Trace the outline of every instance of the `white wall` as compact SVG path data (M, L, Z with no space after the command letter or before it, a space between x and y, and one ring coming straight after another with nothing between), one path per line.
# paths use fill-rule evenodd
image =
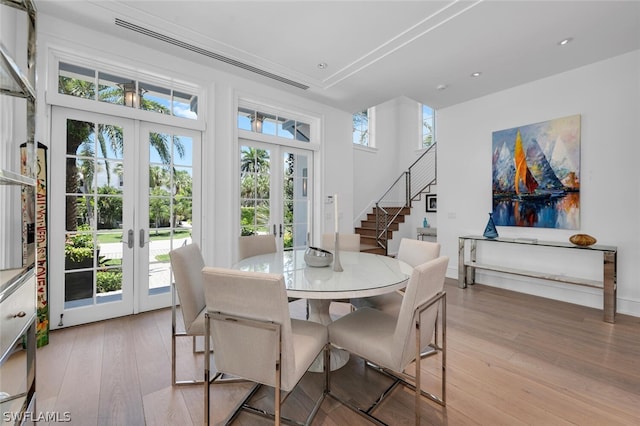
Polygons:
M640 148L637 144L640 90L640 51L437 111L438 173L438 240L443 244L443 254L451 256L448 275L456 278L457 240L458 235L482 233L491 207L491 131L574 114L582 114L581 231L594 235L601 244L618 245L618 311L640 316L640 296L638 256L640 231L637 216L640 198L639 181L635 164ZM320 180L316 181L316 233L332 231L331 207L321 203L326 194L340 193L341 231L347 232L354 226L349 220L379 195L418 156L407 119L413 101L402 98L383 105L377 111L377 151L354 150L351 141L351 114L257 83L127 41L113 38L41 14L39 19L38 96L44 100L48 48L62 48L88 56L97 55L102 60L198 84L206 89L208 109L203 153L205 200L203 211L203 247L207 263L225 266L233 260L229 248L234 237L232 226L236 192L228 179L235 174L235 99L243 95L291 110L296 110L323 117L322 139L323 149L320 155ZM506 280L489 274L478 274L479 281L598 307L602 304L600 291L553 283L531 284L515 279ZM500 233L566 241L573 231L499 228ZM50 145L46 105L39 101L38 140ZM424 215L416 213L402 233L412 236Z
M333 230L332 211L331 205L326 213L322 199L325 194L340 193L340 213L343 218L353 218L353 175L351 169L353 158L351 139L351 114L292 94L193 62L178 58L163 51L151 49L126 40L114 38L40 13L38 25L38 100L44 100L46 91L57 90L45 86L47 72L57 72L46 68L50 49L63 50L119 66L128 67L132 71L151 72L163 78L167 77L200 85L205 90L201 105L206 115L207 128L203 135L203 196L202 243L206 264L225 266L232 264L236 233L232 224L237 223L237 189L233 184L237 179L238 160L236 138L236 114L235 107L238 97L246 97L286 110L294 111L322 118L321 143L318 176L314 188L316 196L316 233ZM37 139L50 146L49 133L50 123L46 103L39 101L38 110L39 114ZM351 225L350 220L341 220L341 229L344 233Z
M440 110L437 114L438 156L438 239L443 247L443 254L450 256L448 276L457 278L458 236L470 234L481 235L492 207L492 132L498 130L581 113L581 229L577 231L532 228L498 227L500 236L520 236L547 240L566 241L570 235L581 231L597 238L599 244L618 246L618 312L640 316L640 222L637 217L640 204L640 176L637 172L640 153L640 50L631 53ZM478 273L477 282L516 290L594 307L602 308L602 292L597 289L524 279L488 273ZM542 269L559 262L560 273L583 274L598 277L601 271L592 265L599 259L580 260L575 254L549 252L536 255L532 267ZM522 260L506 249L500 253L502 264L516 264Z
M396 104L394 100L375 107L375 119L370 122L370 134L375 135L375 147L360 147L353 144L353 162L354 184L355 188L354 195L355 214L357 215L362 212L371 212L371 208L397 176L397 159L400 148L396 145L397 141ZM358 220L355 226L359 226Z
M371 149L354 146L354 211L356 215L362 212L370 212L373 205L393 183L424 151L418 148L422 137L422 127L421 104L406 97L401 97L375 106L375 118L372 124L372 133L375 139L375 148ZM399 231L393 233L393 239L389 241L389 253L396 253L401 237L416 238L416 227L421 227L425 216L434 227L436 222L436 215L432 213L425 213L425 204L424 199L415 203L411 215L405 218L405 223L401 224ZM360 221L356 220L355 226L359 226Z

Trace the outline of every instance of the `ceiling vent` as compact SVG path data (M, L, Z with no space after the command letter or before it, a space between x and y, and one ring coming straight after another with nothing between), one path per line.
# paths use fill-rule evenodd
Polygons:
M286 84L305 90L309 89L309 86L303 84L272 73L244 63L224 56L185 42L159 33L132 23L116 18L115 21L116 25L176 46L202 55L263 76L280 82Z

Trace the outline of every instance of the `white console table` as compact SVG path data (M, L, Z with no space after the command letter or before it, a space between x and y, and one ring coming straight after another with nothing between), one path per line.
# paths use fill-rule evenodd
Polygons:
M436 228L426 227L420 227L418 228L417 229L417 239L422 240L426 239L425 238L425 237L433 239L437 239L437 230Z
M596 288L603 290L603 300L604 322L615 323L617 291L617 247L613 246L597 245L586 247L580 247L570 243L507 238L501 238L489 239L482 236L464 236L459 238L458 279L459 288L465 288L470 284L475 284L475 270L480 269L531 277ZM496 265L479 263L476 260L477 243L512 244L522 244L554 248L569 249L601 252L603 256L603 281L598 281L561 275L547 274L539 272ZM469 259L466 258L466 252L465 247L468 240L470 244Z

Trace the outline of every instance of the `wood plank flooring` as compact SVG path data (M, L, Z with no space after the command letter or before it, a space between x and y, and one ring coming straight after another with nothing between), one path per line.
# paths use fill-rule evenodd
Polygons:
M602 322L602 311L476 284L465 290L459 289L453 280L447 280L447 407L443 408L426 400L420 405L423 425L640 425L640 318L618 314L616 325ZM48 346L39 349L37 355L37 412L69 412L73 425L203 425L203 390L201 386L172 387L170 383L170 309L157 311L53 331ZM364 367L362 361L352 357L346 366L332 374L332 389L345 398L365 404L389 383L387 379ZM308 372L282 408L285 415L302 420L322 387L322 375ZM399 387L376 413L391 425L413 424L413 394ZM248 384L212 385L212 422L221 421L248 390ZM364 425L370 423L331 399L325 399L314 425ZM195 377L202 374L203 355L192 355L190 339L182 338L179 342L178 378ZM423 381L429 390L438 391L438 359L428 358L423 364ZM271 422L243 413L234 425L265 425ZM268 387L254 398L255 405L272 406L273 395ZM292 303L292 316L301 318L304 314L304 300ZM335 304L331 313L338 316L349 311L345 304Z

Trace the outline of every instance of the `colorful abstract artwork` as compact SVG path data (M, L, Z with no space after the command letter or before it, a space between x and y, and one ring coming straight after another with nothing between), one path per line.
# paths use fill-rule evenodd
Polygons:
M49 331L48 286L48 267L47 244L48 239L47 216L47 205L48 193L47 180L47 152L48 148L44 145L38 142L37 153L37 160L36 211L36 237L37 257L36 268L37 290L37 309L36 342L37 347L41 347L49 343Z
M36 183L35 194L35 209L33 221L22 219L27 223L34 222L33 239L35 243L35 266L37 301L36 342L38 348L48 344L50 327L49 326L48 291L48 268L47 245L48 238L47 219L47 147L38 141L36 152L36 164L37 168L35 172ZM22 143L21 148L21 172L28 176L32 174L27 164L28 153L30 149L27 143Z
M576 115L497 131L492 133L493 165L493 219L496 226L512 226L569 229L579 229L580 223L580 141L581 119L580 115Z

